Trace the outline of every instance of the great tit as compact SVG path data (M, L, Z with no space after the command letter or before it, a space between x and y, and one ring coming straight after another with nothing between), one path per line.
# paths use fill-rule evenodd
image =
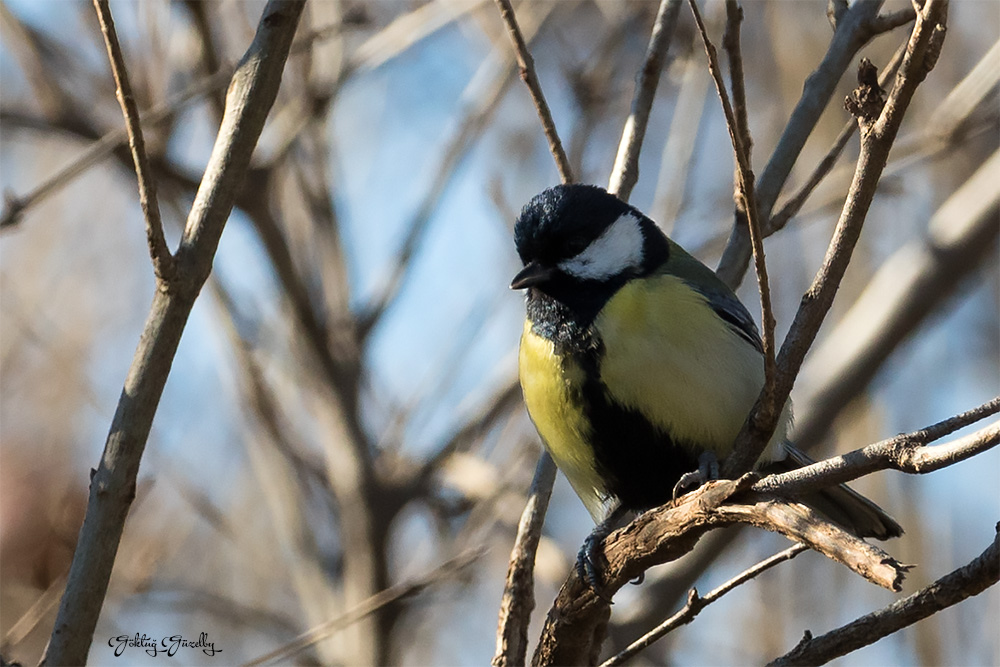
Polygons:
M709 454L722 460L729 452L764 383L763 347L755 323L735 294L708 268L667 237L648 216L597 186L560 184L534 197L523 209L515 225L515 244L524 267L512 280L511 289L526 289L526 317L519 352L519 376L526 408L549 453L597 522L628 511L642 511L671 501L675 484ZM889 538L902 534L901 526L872 502L842 484L799 499L861 537ZM791 417L791 403L785 406L780 423L758 466L770 470L794 470L810 460L784 440Z

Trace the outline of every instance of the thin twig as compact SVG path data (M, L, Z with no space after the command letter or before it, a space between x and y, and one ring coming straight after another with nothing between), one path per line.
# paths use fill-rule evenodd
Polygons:
M808 549L807 545L797 544L756 564L719 586L703 597L698 594L695 588L690 589L687 601L683 608L652 630L647 633L616 655L602 663L600 667L612 667L623 663L643 650L676 628L691 622L704 608L732 590L778 564L790 560Z
M256 35L228 90L226 114L176 256L179 275L169 290L157 290L114 416L99 465L92 475L88 507L48 649L48 664L85 664L103 603L128 511L135 494L138 469L156 410L189 314L208 274L225 224L244 179L254 149L280 85L281 75L304 3L271 1L264 9Z
M750 147L751 141L746 120L745 88L742 82L734 85L734 93L738 93L737 103L742 109L739 113L735 112L729 100L718 62L716 50L709 38L695 0L688 0L709 60L709 68L723 107L736 159L737 204L745 214L753 249L753 254L761 304L765 381L759 408L761 413L776 420L784 401L775 401L776 364L775 359L775 322L771 303L769 283L760 227L760 221L750 157ZM734 60L738 63L733 73L734 78L742 72L742 58L738 55L739 41L736 35L743 14L734 0L727 1L727 33Z
M807 199L823 179L829 174L850 138L857 128L857 123L853 118L847 121L828 152L816 167L799 190L786 201L782 207L767 220L764 231L765 236L769 236L777 231L781 230L793 216L797 214ZM906 42L903 42L894 54L890 62L883 70L879 77L879 85L884 87L896 73L906 51Z
M781 406L787 400L806 354L829 310L848 266L887 159L906 110L916 89L936 63L945 34L947 3L943 0L927 0L915 24L902 65L887 100L877 116L858 118L861 125L861 149L854 178L823 264L803 298L777 359L778 371L771 404ZM723 475L732 477L750 469L757 460L774 431L779 415L777 411L767 411L754 408L737 439L733 452L724 464ZM767 396L763 391L759 405Z
M394 585L372 596L351 609L330 620L308 630L290 642L246 663L244 667L250 667L275 662L285 662L293 656L323 640L342 629L401 599L415 595L432 585L460 573L484 554L485 550L481 547L468 550L448 560L420 577Z
M789 472L768 476L753 485L752 490L796 495L852 480L879 470L893 469L912 474L926 474L969 458L1000 444L1000 422L992 424L973 433L944 444L931 446L927 444L961 428L1000 411L1000 397L977 408L916 432L896 436L847 453L808 465Z
M547 453L543 453L538 463L527 502L519 522L501 602L498 626L496 652L491 664L500 667L525 664L528 641L527 634L531 613L535 605L533 579L534 564L542 526L556 475L556 467L552 459Z
M815 638L808 632L793 650L768 664L772 666L822 664L868 645L899 630L982 592L1000 580L1000 532L989 547L975 560L943 577L923 589L880 610L861 617L837 629Z
M838 15L835 32L825 55L814 71L806 78L802 93L757 183L758 204L762 219L766 220L800 153L855 55L872 38L871 22L876 19L881 0L859 0ZM745 226L738 218L733 227L729 241L716 271L725 283L734 288L741 282L752 253L752 246ZM843 7L845 3L839 3L838 7Z
M515 49L520 75L528 89L538 114L551 152L563 183L574 183L571 167L556 130L552 116L539 82L532 57L519 27L510 0L495 0Z
M609 183L608 191L627 202L639 175L639 157L657 87L671 41L679 12L681 0L661 0L654 22L644 60L636 76L636 87L630 114L625 124Z
M445 193L457 174L461 173L460 164L475 147L479 138L500 106L499 101L507 91L513 79L515 56L500 56L500 63L488 62L481 67L462 95L463 117L456 125L456 130L448 139L437 163L431 171L435 176L406 227L407 231L384 279L378 287L376 294L357 317L359 337L363 339L373 331L398 295L414 264L410 261L422 242ZM529 41L536 34L554 7L545 2L529 13L522 35ZM493 78L483 81L491 73Z
M141 207L146 221L147 242L155 274L160 281L169 281L174 275L174 261L165 239L157 196L155 180L153 179L145 147L138 109L129 80L123 54L118 39L108 0L93 0L107 49L112 71L116 85L116 95L123 112L129 144L136 170Z

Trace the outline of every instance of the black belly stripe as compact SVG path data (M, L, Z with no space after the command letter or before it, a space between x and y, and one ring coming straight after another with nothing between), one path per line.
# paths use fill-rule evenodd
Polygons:
M626 408L609 398L596 373L587 372L588 379L583 388L584 408L593 429L593 447L602 478L606 480L607 491L618 499L625 509L640 511L661 505L671 500L673 488L682 475L698 468L697 448L690 443L679 443L636 411Z
M592 427L592 442L580 444L593 447L599 475L605 483L607 494L618 499L625 509L640 511L661 505L671 500L674 486L682 475L698 468L697 453L703 450L694 443L676 442L636 411L625 407L610 398L600 380L600 360L604 352L603 343L592 326L592 318L598 308L585 317L578 314L546 294L530 289L526 311L535 333L553 342L557 356L570 356L583 368L587 379L582 388L582 408Z

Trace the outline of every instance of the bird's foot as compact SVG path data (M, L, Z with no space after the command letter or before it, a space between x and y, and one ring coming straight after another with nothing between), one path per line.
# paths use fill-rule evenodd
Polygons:
M696 470L686 473L678 480L673 489L673 497L675 500L686 493L695 490L710 481L719 479L719 462L714 452L708 451L704 451L699 456L699 465Z
M591 533L584 541L578 553L576 566L578 575L594 593L598 597L609 604L613 604L611 597L605 590L603 579L603 572L607 563L603 551L604 541L614 529L627 511L619 507L612 511Z

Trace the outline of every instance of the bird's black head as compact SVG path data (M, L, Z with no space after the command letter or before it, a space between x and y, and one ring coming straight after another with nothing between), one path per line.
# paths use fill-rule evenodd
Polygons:
M596 185L558 185L537 195L524 207L515 225L515 244L524 266L511 283L511 289L534 288L589 320L620 286L632 278L646 275L665 261L668 253L668 243L654 223L636 209Z

